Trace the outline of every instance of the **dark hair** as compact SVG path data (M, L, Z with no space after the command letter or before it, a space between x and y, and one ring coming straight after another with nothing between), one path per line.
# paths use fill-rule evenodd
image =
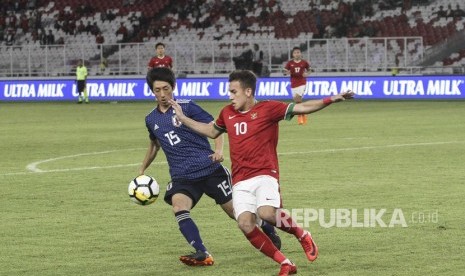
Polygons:
M164 46L162 47L166 48L164 43L160 42L156 44L155 47L156 48L158 48L158 46Z
M166 67L155 67L148 72L146 77L146 81L152 92L153 90L153 83L156 81L163 81L169 83L174 90L175 87L176 79L174 74L172 70Z
M251 88L252 90L252 95L255 95L256 86L257 78L255 74L252 71L248 70L237 70L232 72L229 76L229 82L236 81L238 81L243 89Z
M297 50L301 51L301 48L297 46L293 48L291 52L292 55L294 51Z

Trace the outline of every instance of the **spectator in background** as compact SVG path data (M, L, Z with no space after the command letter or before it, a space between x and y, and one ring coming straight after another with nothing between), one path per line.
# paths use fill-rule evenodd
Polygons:
M258 44L254 44L253 46L252 53L252 70L257 76L261 76L262 74L263 61L264 55L262 49L261 51Z
M128 36L129 32L125 25L124 26L124 22L122 22L121 21L120 26L116 32L117 37L118 35L122 35L122 40L118 41L119 42L125 42Z
M101 32L99 26L98 28L97 22L94 22L91 28L91 29L90 33L95 36L100 32Z
M433 13L434 15L435 13L438 18L447 17L447 13L443 8L443 6L439 6L439 10Z
M106 69L108 66L108 62L106 58L102 58L100 63L99 66L100 74L102 75L104 74Z
M154 68L159 67L165 67L169 68L173 70L173 61L171 57L167 55L165 55L165 44L164 44L160 42L155 45L156 52L156 56L152 57L149 62L148 65L148 71Z
M244 16L240 21L238 30L241 34L244 33L248 33L249 29L248 31L248 25L246 20Z
M259 15L259 20L261 23L265 23L269 19L270 13L268 11L266 6L263 6L261 11Z
M102 45L105 41L105 40L101 32L99 32L96 36L96 42L98 46L97 46L99 50L101 47L101 43Z
M454 9L453 11L452 7L450 3L448 6L448 8L446 12L446 17L449 18L453 18L454 16Z
M65 41L63 37L60 37L56 42L55 44L58 45L64 45L65 43Z
M46 37L46 45L54 45L55 43L55 37L51 29L50 29Z
M460 8L459 4L457 4L453 14L454 18L460 19L461 18L465 17L465 11Z
M88 35L90 33L92 29L92 25L90 21L89 20L86 26L85 25L85 30Z
M274 19L272 20L277 19L286 19L286 17L284 13L281 8L281 6L278 6L276 10L273 14L272 18Z
M221 29L221 25L216 25L215 28L216 31L215 32L213 35L213 39L217 41L223 40L222 39L224 35L220 30Z
M47 43L47 35L45 31L45 29L41 28L38 33L38 34L40 45L46 45Z
M13 28L9 27L7 30L6 38L5 40L6 46L12 46L15 42L15 30Z
M110 8L107 12L107 14L106 18L111 22L116 18L116 16Z
M80 34L85 31L86 27L81 19L79 22L79 25L76 26L76 30L75 34L79 34L78 33Z
M253 53L251 49L249 49L245 51L240 55L236 57L233 57L233 60L236 70L252 70L252 65Z

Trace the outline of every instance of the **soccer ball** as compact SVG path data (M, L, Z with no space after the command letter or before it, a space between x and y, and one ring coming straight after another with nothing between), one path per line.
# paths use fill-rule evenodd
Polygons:
M146 175L140 175L134 179L129 183L128 192L130 199L134 202L140 205L148 205L154 203L158 197L160 190L160 188L157 182L153 177Z

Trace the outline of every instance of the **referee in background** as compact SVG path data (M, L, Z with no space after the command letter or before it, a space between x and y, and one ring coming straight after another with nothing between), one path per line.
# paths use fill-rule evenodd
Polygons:
M77 87L79 95L78 102L79 104L83 102L84 99L85 103L89 103L88 95L86 87L86 81L88 73L87 74L87 69L84 64L84 60L80 59L77 64L76 73Z

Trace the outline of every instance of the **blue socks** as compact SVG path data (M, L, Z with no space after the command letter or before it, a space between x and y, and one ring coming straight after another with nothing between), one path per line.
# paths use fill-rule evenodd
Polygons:
M275 233L275 229L274 226L273 226L268 223L264 221L262 221L262 223L261 227L264 233L268 236L270 236L270 235Z
M179 226L181 232L189 244L194 247L196 251L200 250L207 253L207 250L203 244L199 231L194 221L191 219L189 211L180 211L175 213L175 216Z

